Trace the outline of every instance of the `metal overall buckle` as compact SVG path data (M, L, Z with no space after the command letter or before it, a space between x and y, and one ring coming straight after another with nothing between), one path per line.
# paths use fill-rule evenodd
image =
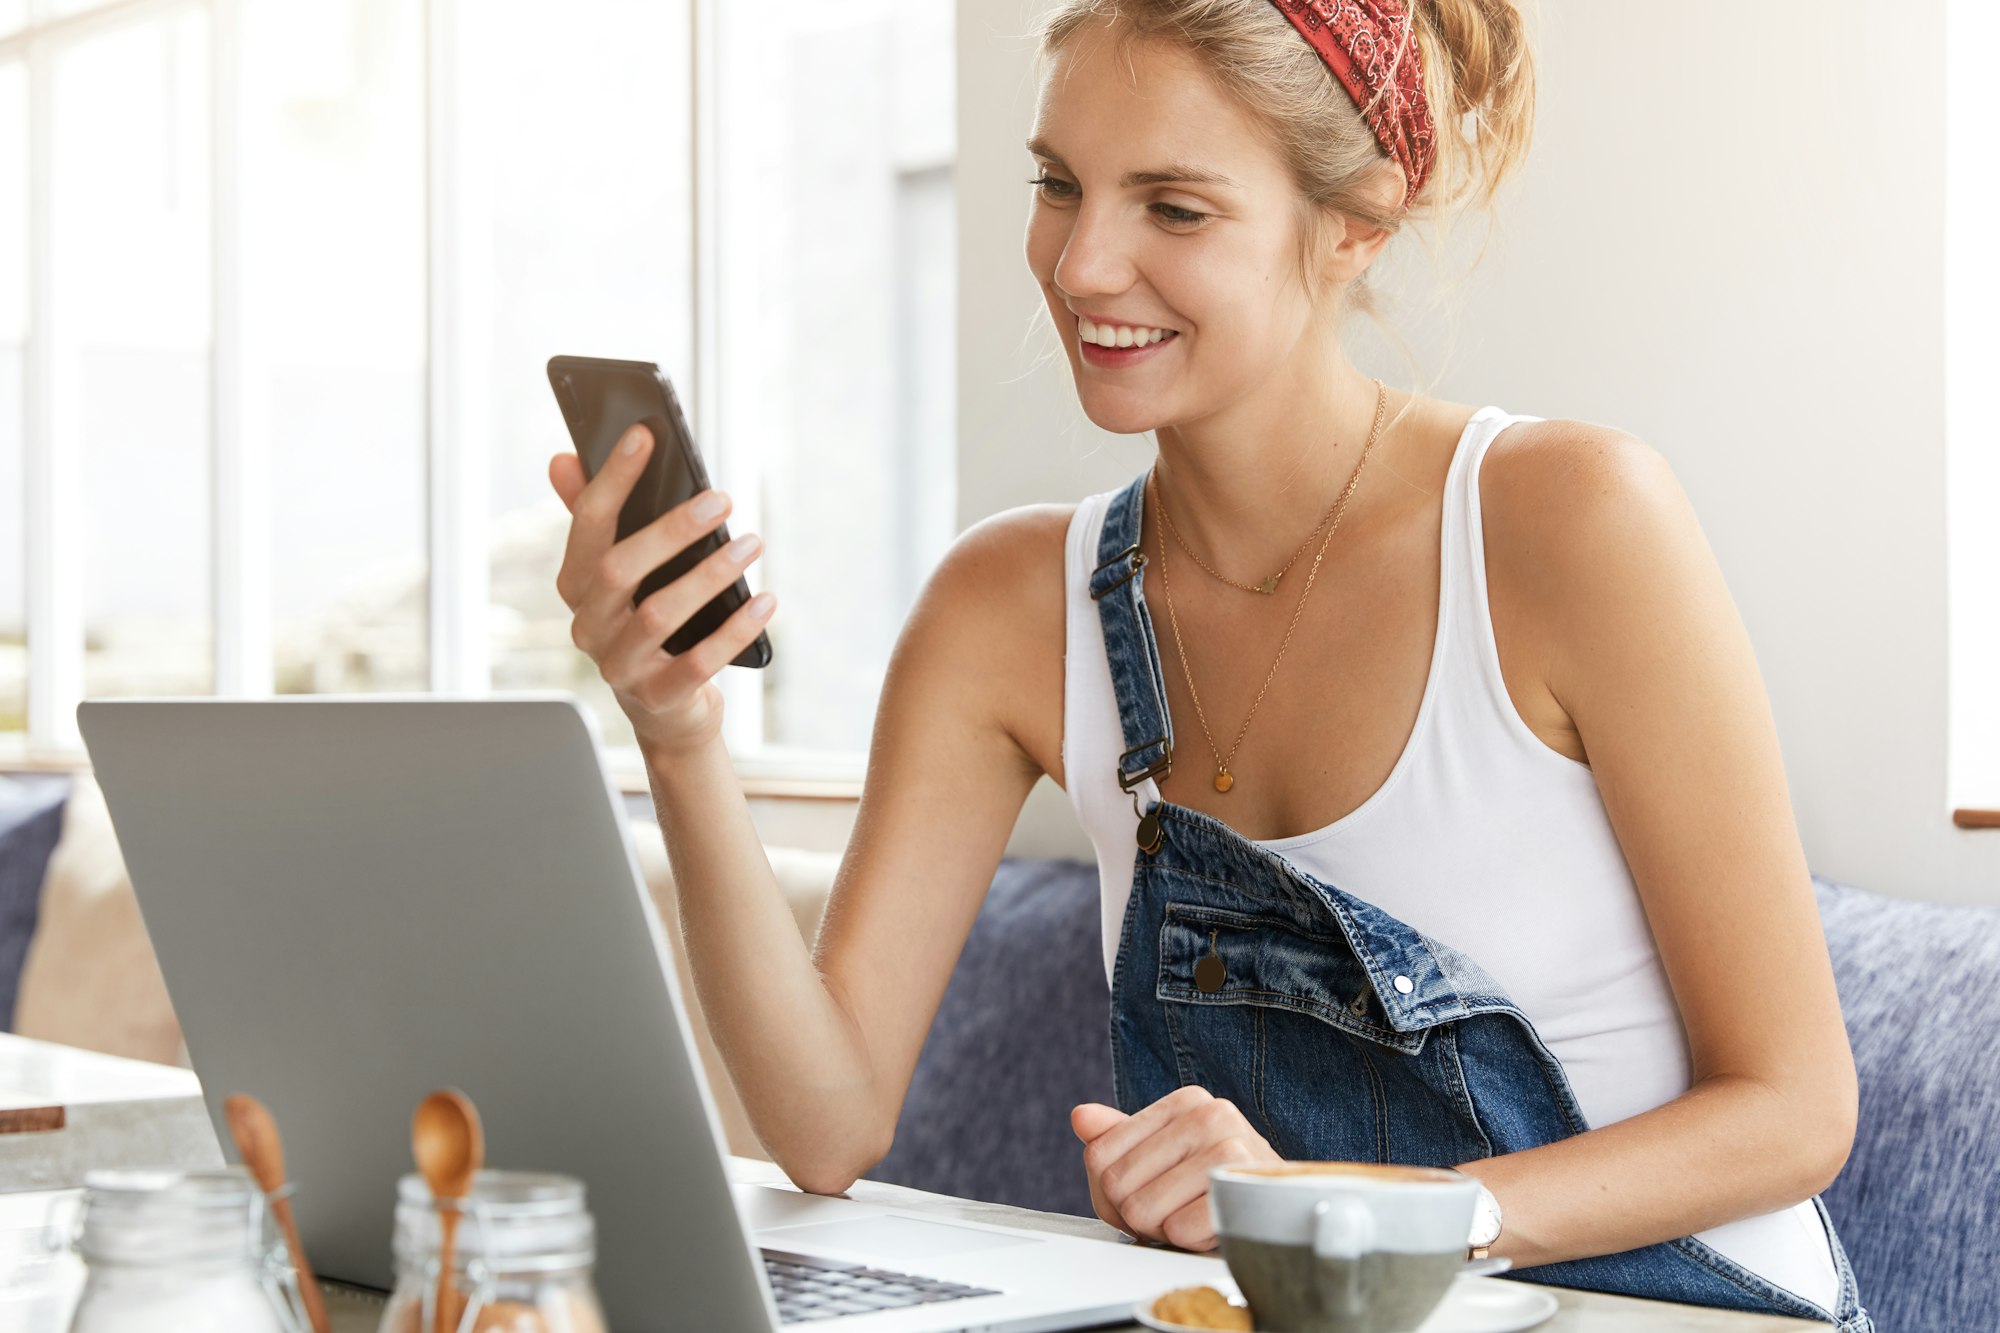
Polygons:
M1164 842L1164 832L1157 813L1141 811L1136 786L1149 778L1171 774L1171 744L1167 737L1162 737L1127 750L1121 756L1118 777L1119 786L1131 795L1135 815L1139 816L1137 845L1149 855L1157 854ZM1160 756L1145 768L1128 777L1123 768L1124 761L1154 746L1162 747Z

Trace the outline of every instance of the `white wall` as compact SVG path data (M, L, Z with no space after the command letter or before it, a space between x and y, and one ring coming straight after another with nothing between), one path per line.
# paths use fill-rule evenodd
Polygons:
M1537 143L1483 264L1460 294L1457 344L1434 323L1398 322L1428 372L1449 365L1438 394L1465 402L1618 425L1663 451L1690 495L1751 632L1777 720L1800 830L1815 871L1881 892L1946 901L2000 903L2000 833L1954 829L1947 794L1947 647L1943 236L1945 0L1910 0L1889 21L1857 0L1781 0L1750 6L1703 0L1683 7L1545 0L1537 47L1542 77ZM1023 336L1040 302L1021 253L1033 90L1026 30L1037 0L959 0L960 523L1022 502L1072 499L1128 481L1151 459L1147 438L1105 436L1081 417L1061 358L1042 359L1048 335ZM1017 836L1016 850L1085 850L1061 799L1045 781ZM1399 359L1355 344L1363 368L1408 383Z

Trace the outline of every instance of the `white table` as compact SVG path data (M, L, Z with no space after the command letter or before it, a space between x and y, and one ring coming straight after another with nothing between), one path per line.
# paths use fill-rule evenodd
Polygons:
M1535 1333L1780 1333L1830 1329L1828 1324L1779 1316L1765 1316L1546 1287L1557 1299L1559 1311ZM850 1197L929 1215L941 1221L961 1220L1017 1226L1116 1243L1131 1243L1102 1221L948 1197L888 1184L861 1181L849 1191ZM329 1302L337 1311L333 1333L374 1333L381 1306L376 1299L332 1294ZM785 1176L771 1163L749 1158L731 1158L731 1178L740 1181L786 1185ZM1121 1325L1115 1333L1143 1333L1142 1325Z
M36 1238L52 1210L76 1190L22 1188L34 1184L74 1184L86 1165L213 1166L222 1160L192 1072L106 1057L0 1034L0 1118L9 1112L64 1107L64 1127L0 1135L0 1262ZM1561 1307L1540 1333L1750 1333L1828 1329L1816 1322L1549 1288ZM1130 1242L1101 1221L953 1198L864 1180L853 1187L850 1196L948 1220L996 1223L1120 1243ZM336 1333L375 1333L381 1298L332 1288L328 1293ZM771 1162L732 1157L731 1176L738 1181L785 1184L784 1176ZM394 1200L384 1199L382 1213L385 1250Z

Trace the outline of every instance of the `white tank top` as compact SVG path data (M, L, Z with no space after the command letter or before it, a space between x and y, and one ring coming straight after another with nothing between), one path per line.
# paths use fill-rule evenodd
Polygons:
M1477 470L1489 444L1510 422L1541 420L1486 406L1472 416L1450 462L1444 494L1438 620L1425 691L1407 744L1382 786L1350 813L1323 828L1258 844L1474 958L1504 987L1563 1066L1590 1127L1612 1124L1668 1102L1690 1088L1690 1066L1684 1031L1632 878L1588 766L1550 749L1521 720L1505 688L1488 609ZM1101 884L1103 948L1110 977L1134 871L1136 813L1114 777L1124 743L1096 604L1087 587L1112 491L1079 502L1068 529L1065 557L1066 634L1063 760L1069 797L1096 852ZM1765 1278L1832 1311L1840 1288L1825 1231L1810 1201L1698 1233L1698 1238ZM1153 779L1136 788L1142 807L1162 798Z

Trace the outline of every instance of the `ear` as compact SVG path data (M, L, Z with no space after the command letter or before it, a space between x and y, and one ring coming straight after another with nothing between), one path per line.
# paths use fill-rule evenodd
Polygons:
M1345 284L1363 273L1389 241L1394 232L1389 228L1373 226L1344 213L1324 213L1319 222L1325 229L1322 276L1330 286ZM1401 198L1405 186L1404 177L1394 163L1384 162L1382 170L1369 181L1369 189L1384 210L1393 210Z
M1375 227L1345 215L1331 215L1322 224L1327 228L1327 246L1321 272L1329 287L1342 285L1362 275L1391 238L1392 232L1387 228Z

